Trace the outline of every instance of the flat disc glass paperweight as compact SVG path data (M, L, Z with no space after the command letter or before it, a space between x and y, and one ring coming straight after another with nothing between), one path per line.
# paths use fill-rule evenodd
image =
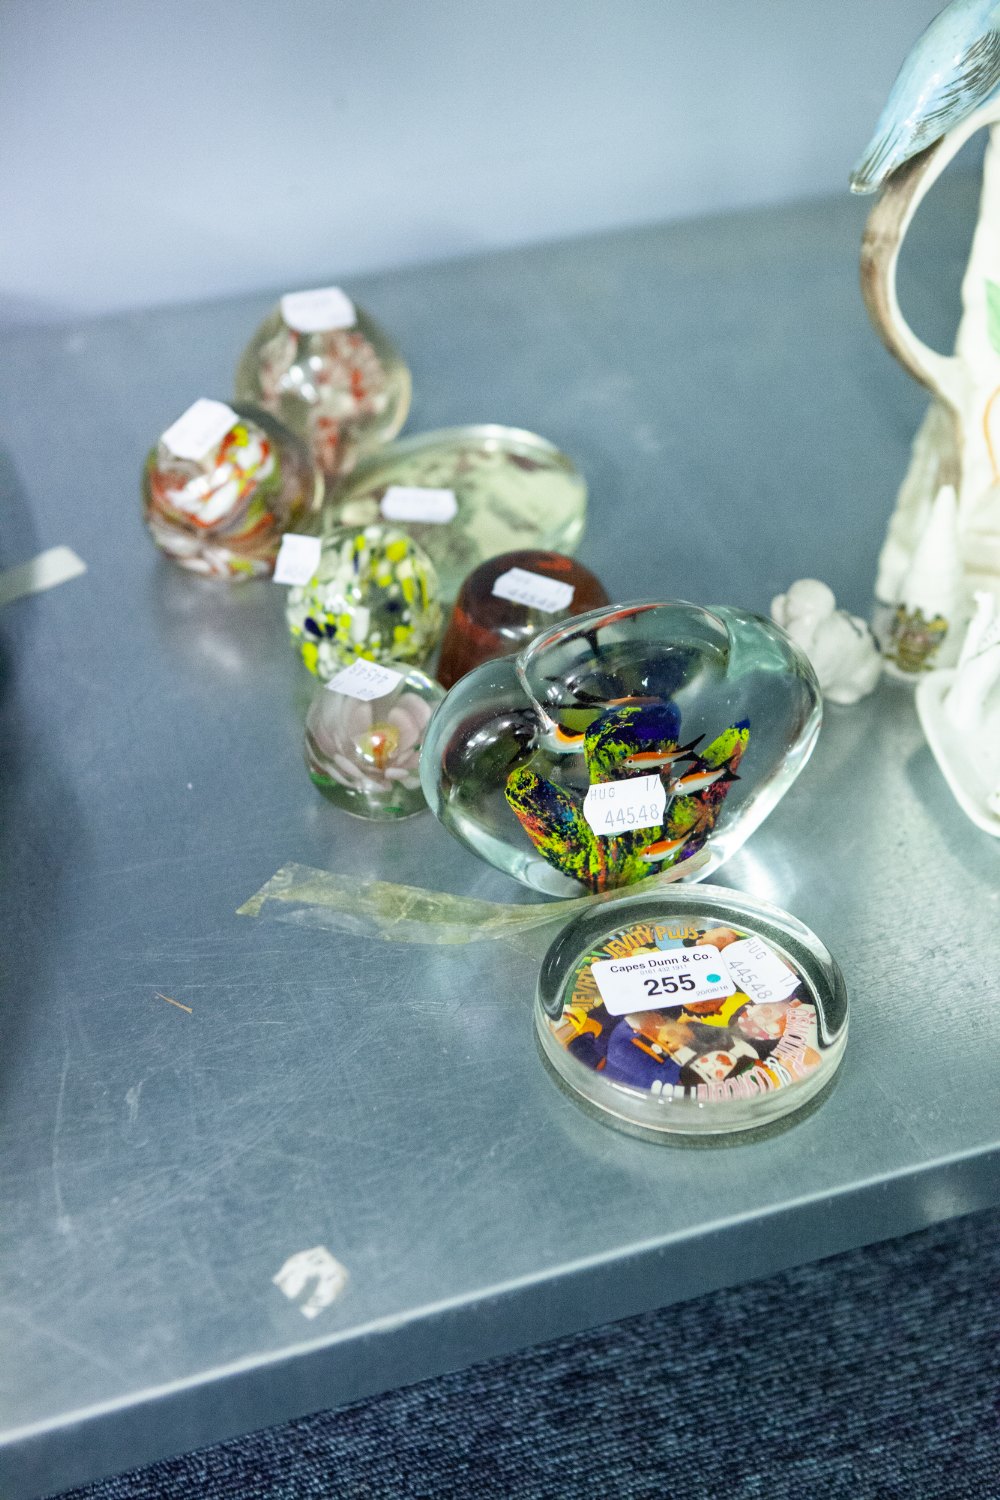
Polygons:
M715 1135L758 1128L802 1108L829 1084L843 1055L848 1029L848 997L840 969L817 936L788 913L745 894L713 885L626 896L600 905L570 922L550 946L539 975L534 1021L544 1057L566 1089L617 1127L642 1136Z
M332 524L362 526L381 520L401 524L426 551L437 569L444 601L455 600L464 577L483 560L513 549L538 548L573 553L583 532L587 495L586 483L570 459L550 442L530 432L490 423L431 431L389 444L362 461L331 498L325 513Z

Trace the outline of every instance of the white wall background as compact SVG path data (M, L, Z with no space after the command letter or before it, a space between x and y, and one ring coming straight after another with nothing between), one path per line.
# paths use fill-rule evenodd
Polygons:
M942 0L421 0L4 0L0 7L0 320L25 322L286 285L307 285L372 269L653 220L842 190L903 56Z

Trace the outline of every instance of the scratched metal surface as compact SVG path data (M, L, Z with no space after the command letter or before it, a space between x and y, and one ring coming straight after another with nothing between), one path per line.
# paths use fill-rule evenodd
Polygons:
M821 1109L782 1135L724 1150L663 1149L602 1129L555 1089L537 1057L529 1017L536 963L501 945L448 950L381 945L234 910L286 860L498 899L531 898L458 847L428 815L387 830L347 819L315 794L300 765L301 683L282 631L282 591L266 584L219 592L159 562L138 518L137 476L146 443L197 394L225 395L239 348L270 300L265 296L6 337L0 359L2 562L67 542L89 563L87 576L2 610L2 1049L0 1053L0 1493L16 1500L235 1433L996 1202L1000 1098L992 1027L1000 969L1000 847L966 823L934 770L905 691L888 687L857 711L830 711L813 763L725 879L768 895L814 926L840 958L854 999L851 1043L838 1085ZM923 399L874 341L854 288L861 206L845 200L476 259L351 284L411 358L417 392L409 430L490 419L535 428L576 456L592 484L592 516L582 555L618 597L661 593L765 608L773 592L804 573L827 577L848 606L866 609L875 554ZM949 310L936 269L961 265L950 224L971 212L970 183L955 179L913 254L905 293L924 332L946 339ZM287 1256L324 1244L351 1273L343 1296L312 1323L271 1282Z

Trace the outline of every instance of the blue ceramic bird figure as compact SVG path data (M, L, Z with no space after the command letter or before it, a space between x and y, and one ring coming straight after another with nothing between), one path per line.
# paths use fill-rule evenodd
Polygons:
M933 144L990 99L1000 84L1000 3L996 0L954 0L932 20L906 59L893 86L871 142L851 175L851 191L862 194L876 191L900 165Z

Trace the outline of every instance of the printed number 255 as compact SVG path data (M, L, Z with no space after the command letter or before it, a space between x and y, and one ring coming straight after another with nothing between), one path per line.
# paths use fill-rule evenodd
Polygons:
M669 976L660 978L647 978L642 981L649 996L664 994L675 994L681 990L690 992L696 988L695 979L689 975L681 975L676 977Z

